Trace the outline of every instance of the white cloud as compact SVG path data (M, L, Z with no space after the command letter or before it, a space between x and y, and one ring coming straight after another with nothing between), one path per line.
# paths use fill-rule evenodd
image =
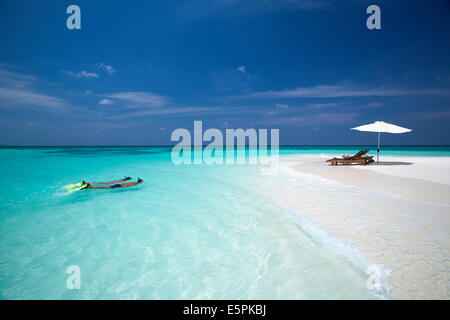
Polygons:
M101 69L105 71L109 74L111 75L117 72L116 71L111 65L108 65L102 62L98 63L96 63L95 66L96 68Z
M285 109L289 108L290 107L286 104L281 104L277 103L276 106L276 108Z
M246 71L246 66L241 66L236 69L243 73L247 72Z
M209 113L214 110L209 107L177 107L179 108L151 109L147 109L126 113L119 115L110 117L110 119L120 119L138 117L152 116L161 115L179 115L190 114L205 113Z
M148 92L133 92L121 92L104 95L101 95L107 98L119 100L132 105L132 107L160 107L168 104L170 98L160 95L155 94Z
M119 115L115 115L110 117L110 119L120 119L136 117L155 116L162 116L166 115L177 116L198 115L202 114L207 115L212 115L216 116L220 115L241 114L250 114L248 113L260 114L262 110L252 109L248 107L212 106L187 106L183 107L177 106L167 106L166 108L139 109L127 113L123 113Z
M83 70L83 71L78 72L62 71L72 77L77 78L97 78L99 77L98 74L89 72Z
M62 99L44 94L35 92L31 90L27 89L23 89L9 88L0 87L0 106L21 105L28 105L59 108L68 106L68 104Z
M113 100L107 99L103 99L99 101L99 104L104 105L108 105L113 104Z
M31 75L14 72L1 68L0 69L0 83L1 83L10 87L13 87L22 88L32 84L34 82L38 80L37 77Z
M343 103L318 103L314 104L309 104L305 106L308 107L317 109L321 109L325 108L334 107L341 105L343 105Z
M105 70L110 74L112 74L116 72L114 68L113 70L113 67L109 65L107 65L106 67L105 65Z
M420 120L439 119L446 119L450 118L450 111L434 111L430 112L416 112L407 114L407 118L414 120Z
M302 126L303 127L323 125L330 125L345 124L352 123L360 117L360 113L353 113L329 113L307 114L301 114L294 116L274 118L266 119L259 122L259 124L282 125Z
M262 92L257 92L247 95L238 97L245 98L245 97L260 98L324 98L347 97L359 97L382 96L395 96L418 95L450 95L450 89L405 89L378 87L380 88L366 88L354 86L342 85L318 85L320 86L307 87L303 87L287 90L275 91L271 90Z
M43 82L37 77L32 75L20 73L8 70L6 65L0 64L0 107L25 106L36 106L54 108L60 109L69 106L69 103L60 98L39 92L35 87Z

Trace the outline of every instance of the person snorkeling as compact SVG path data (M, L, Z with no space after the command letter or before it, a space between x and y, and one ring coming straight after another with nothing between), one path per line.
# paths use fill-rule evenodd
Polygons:
M122 179L119 179L111 181L103 182L89 182L83 181L67 185L63 186L64 189L70 192L82 190L79 188L85 188L83 187L87 184L114 184L131 180L131 177L126 176Z
M88 182L83 186L79 189L81 190L90 189L111 189L128 187L135 186L145 181L139 178L138 178L136 182L131 182L118 184L114 184L110 186L95 186Z
M126 176L122 179L119 179L111 181L105 182L88 182L82 181L82 184L113 184L121 182L123 182L133 179L130 177Z

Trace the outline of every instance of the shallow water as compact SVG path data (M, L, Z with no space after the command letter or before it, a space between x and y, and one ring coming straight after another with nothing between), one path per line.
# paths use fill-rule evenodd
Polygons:
M364 260L350 243L338 242L321 231L320 226L304 218L312 212L325 217L324 224L329 223L339 210L351 210L378 196L371 192L333 200L336 186L330 189L320 179L300 178L291 181L282 175L263 176L260 165L173 165L169 147L70 147L66 148L0 148L0 199L0 298L9 299L280 299L319 299L340 298L373 299L375 292L367 290ZM146 182L130 189L91 190L69 193L62 186L82 180L105 181L125 176L142 177ZM449 147L392 147L384 150L384 154L443 156L450 154ZM304 154L340 154L364 147L285 147L280 150L281 155ZM81 290L70 290L66 288L67 269L72 264L81 268ZM299 210L292 212L287 199L280 202L278 193L282 189L285 195L294 187ZM408 213L415 210L412 204L395 201L395 205L401 204ZM386 207L391 197L381 204ZM385 289L382 296L389 297ZM370 227L370 218L365 227Z
M375 298L366 287L367 275L352 264L349 260L323 245L300 228L288 212L255 192L254 183L264 181L257 165L173 165L167 148L49 148L23 149L1 149L0 228L0 292L3 299L282 299ZM114 190L90 190L68 193L61 186L83 180L109 181L125 175L143 178L146 182L134 188ZM66 289L66 268L75 264L81 268L81 290Z

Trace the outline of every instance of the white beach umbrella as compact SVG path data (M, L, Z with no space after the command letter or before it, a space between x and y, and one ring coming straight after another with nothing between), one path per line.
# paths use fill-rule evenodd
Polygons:
M356 127L350 129L353 130L372 132L378 132L378 137L377 158L377 163L379 160L380 142L380 138L381 132L392 133L406 133L412 131L411 129L405 128L395 125L391 124L381 121L376 121L376 122L369 124Z

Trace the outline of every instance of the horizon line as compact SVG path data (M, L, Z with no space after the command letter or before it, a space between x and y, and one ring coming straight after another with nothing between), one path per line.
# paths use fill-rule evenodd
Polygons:
M0 145L0 148L53 148L76 147L81 147L91 148L95 147L99 148L104 147L175 147L176 143L172 145ZM286 145L279 145L279 147L349 147L372 146L377 147L377 144L360 144L337 145L330 144L318 145L314 144L310 145L303 144L305 145L284 144ZM418 145L410 144L407 145L403 144L393 144L389 145L384 145L381 147L450 147L450 144L416 144ZM237 145L223 145L224 147L228 146L243 147L248 147L250 146L244 145L239 146ZM185 146L179 146L182 147L195 147L197 146L187 145ZM201 147L205 147L209 145L206 144Z

